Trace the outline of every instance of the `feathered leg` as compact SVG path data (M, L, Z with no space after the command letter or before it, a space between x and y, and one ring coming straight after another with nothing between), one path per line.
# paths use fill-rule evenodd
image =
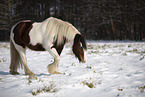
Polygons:
M48 52L54 57L54 62L51 64L47 66L47 69L50 74L60 74L62 73L58 72L58 66L60 59L60 57L55 48L51 48L47 50L49 51Z

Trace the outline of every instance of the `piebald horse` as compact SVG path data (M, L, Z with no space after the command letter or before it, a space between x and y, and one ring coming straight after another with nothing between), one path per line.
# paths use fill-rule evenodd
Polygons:
M58 66L60 59L60 55L62 51L65 44L66 43L68 42L72 44L72 50L73 52L80 62L86 62L86 57L87 59L85 52L87 49L87 45L85 39L81 34L73 25L69 23L56 18L51 17L49 18L48 18L42 22L33 22L30 20L21 21L14 25L11 30L10 39L10 52L11 56L10 71L11 74L19 74L17 71L18 67L20 67L20 65L23 67L26 75L34 76L33 72L31 72L27 65L26 54L26 48L28 48L35 51L48 51L54 58L54 62L48 65L47 68L48 72L51 74L59 74L58 67Z

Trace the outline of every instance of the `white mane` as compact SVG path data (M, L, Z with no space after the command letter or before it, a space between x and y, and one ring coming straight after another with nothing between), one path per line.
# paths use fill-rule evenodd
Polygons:
M64 38L66 38L67 41L72 41L73 40L75 35L78 33L80 34L80 33L73 25L69 23L56 18L51 17L49 18L46 20L44 20L48 22L47 23L46 32L50 40L57 41L57 45L58 45L64 42Z

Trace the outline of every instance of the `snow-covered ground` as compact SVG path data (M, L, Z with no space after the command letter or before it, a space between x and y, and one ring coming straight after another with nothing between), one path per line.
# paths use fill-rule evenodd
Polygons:
M9 43L0 43L0 97L31 97L35 96L40 97L145 97L145 42L117 42L115 41L111 42L107 42L99 41L101 42L93 41L88 41L88 48L87 55L88 59L86 63L83 64L78 62L78 61L71 52L71 48L67 45L62 52L59 67L59 71L63 74L55 75L51 75L48 73L46 68L48 64L54 61L48 52L35 52L27 49L27 59L30 70L36 74L36 78L32 79L24 75L24 70L19 69L20 75L13 75L9 74L10 55L9 50Z

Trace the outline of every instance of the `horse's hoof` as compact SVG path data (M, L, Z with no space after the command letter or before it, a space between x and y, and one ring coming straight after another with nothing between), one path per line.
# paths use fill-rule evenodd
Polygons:
M14 71L15 72L11 72L10 70L10 74L15 75L19 75L19 73Z
M51 74L63 74L61 73L57 71L56 71L53 73Z
M36 79L38 78L34 75L29 75L29 78L27 79Z
M34 77L36 76L34 75L36 74L32 73L30 74L29 75L29 76Z
M28 73L25 73L25 75L29 75L29 77L35 77L35 74L32 72Z

